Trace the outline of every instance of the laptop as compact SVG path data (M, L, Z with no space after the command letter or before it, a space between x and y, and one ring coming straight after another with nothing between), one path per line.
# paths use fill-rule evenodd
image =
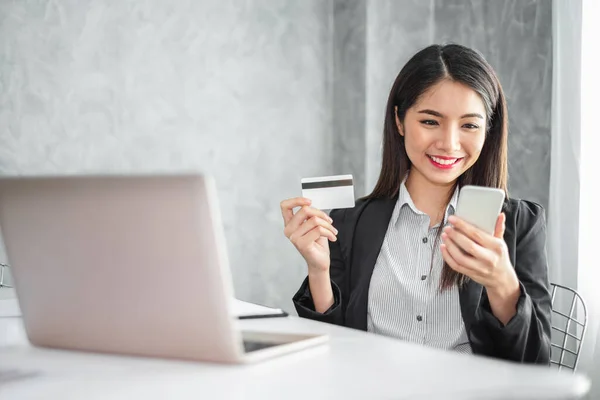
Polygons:
M25 177L0 177L0 225L28 340L35 346L85 351L233 364L253 362L325 344L329 340L326 334L284 334L275 332L243 331L233 309L235 299L214 180L201 174L176 175Z

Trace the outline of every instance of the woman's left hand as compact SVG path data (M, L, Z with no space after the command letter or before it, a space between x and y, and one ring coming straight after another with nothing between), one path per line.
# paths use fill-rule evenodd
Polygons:
M489 234L455 216L450 216L449 221L453 226L448 226L443 229L441 249L443 258L453 270L467 276L485 287L493 314L505 325L516 313L516 306L520 293L520 285L515 271L510 261L507 247L503 238L505 227L505 216L503 212L497 219L494 235Z

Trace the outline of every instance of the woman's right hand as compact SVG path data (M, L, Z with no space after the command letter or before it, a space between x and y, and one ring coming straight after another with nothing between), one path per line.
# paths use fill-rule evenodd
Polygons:
M309 270L309 274L316 273L328 272L330 265L330 256L328 240L332 241L336 241L338 231L332 225L333 220L323 211L310 207L310 200L302 197L298 197L282 201L280 205L285 227L284 232L285 236L289 239L307 262ZM302 207L294 214L293 209L297 207Z

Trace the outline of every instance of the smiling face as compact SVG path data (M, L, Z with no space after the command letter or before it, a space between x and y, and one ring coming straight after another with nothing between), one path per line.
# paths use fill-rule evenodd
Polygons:
M480 95L464 84L445 79L436 84L423 93L414 105L407 110L403 123L396 117L396 122L399 132L404 138L405 148L412 165L409 179L414 183L419 182L445 186L454 184L457 178L472 166L477 160L484 144L486 128L486 116L485 107Z

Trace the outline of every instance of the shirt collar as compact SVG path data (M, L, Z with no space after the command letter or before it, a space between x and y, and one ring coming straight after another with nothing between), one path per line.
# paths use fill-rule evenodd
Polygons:
M421 215L426 215L416 207L406 187L406 182L408 175L407 173L405 177L402 181L400 186L398 200L392 217L395 224L400 216L400 210L405 206L409 207L414 213ZM453 215L455 211L458 199L459 191L458 185L456 185L454 192L448 205L446 208L444 219L444 223L446 222L448 215Z

